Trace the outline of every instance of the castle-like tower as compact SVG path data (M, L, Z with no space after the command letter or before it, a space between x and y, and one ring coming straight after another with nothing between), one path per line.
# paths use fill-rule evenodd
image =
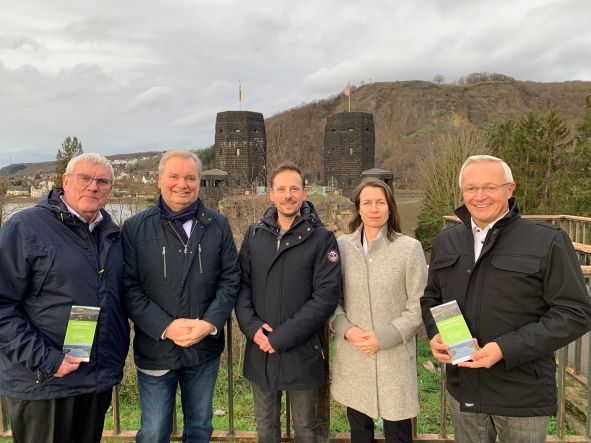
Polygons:
M215 164L217 169L227 172L227 180L225 185L233 189L240 189L253 188L257 186L266 186L266 137L264 119L261 113L245 111L229 111L217 113L215 132Z
M344 112L331 115L326 122L324 143L325 149L324 175L326 184L341 189L342 195L351 197L355 186L361 181L361 172L374 167L375 159L375 135L373 114L361 112Z

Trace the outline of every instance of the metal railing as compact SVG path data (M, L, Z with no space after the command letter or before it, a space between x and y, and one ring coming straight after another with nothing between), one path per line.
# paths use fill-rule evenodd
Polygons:
M591 372L591 341L588 333L569 345L557 351L557 376L558 398L557 433L547 437L547 442L591 442L591 401L591 395L588 382L588 376ZM580 259L588 290L591 294L591 224L591 218L564 216L532 216L528 217L560 225L570 236ZM237 431L235 427L234 404L234 359L232 318L226 326L226 337L227 341L225 361L227 366L227 380L228 430L214 430L212 441L256 441L256 432ZM325 385L319 392L319 402L318 407L320 430L320 442L339 442L350 441L350 434L330 432L329 360L325 358ZM445 383L445 364L441 368L439 433L435 434L417 434L417 420L413 418L413 438L415 442L454 442L453 435L446 432L448 422ZM575 431L575 435L566 435L566 423L569 383L573 383L584 392L584 410L585 422L582 432ZM136 430L121 430L121 414L119 388L113 390L112 409L112 430L103 431L103 441L135 441ZM5 438L10 437L10 433L4 398L0 409L0 435ZM290 423L289 402L286 402L286 415L285 432L282 437L282 441L294 441ZM176 416L173 422L173 431L170 441L181 441L181 434L176 425ZM457 223L457 217L445 217L446 225ZM569 353L573 353L574 357L569 361ZM377 440L383 439L378 435Z

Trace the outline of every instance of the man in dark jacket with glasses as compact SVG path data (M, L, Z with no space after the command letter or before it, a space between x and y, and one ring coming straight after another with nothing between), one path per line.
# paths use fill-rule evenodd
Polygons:
M462 223L439 233L433 244L427 285L421 304L433 355L439 362L447 364L447 389L456 442L500 443L546 442L548 417L557 413L554 351L586 333L591 326L591 306L577 257L568 235L557 227L544 223L521 218L513 192L516 187L509 166L499 158L481 155L468 158L460 170L459 183L465 203L455 211ZM471 355L471 360L453 365L430 312L431 307L456 299L472 334L481 348Z
M10 412L12 434L15 441L28 443L73 442L100 442L106 412L110 404L112 387L121 381L129 343L129 325L122 308L120 298L123 264L119 229L104 208L113 187L113 170L108 160L99 154L86 153L71 159L63 176L63 189L54 190L36 206L14 214L0 230L0 393L6 396ZM100 308L88 362L64 353L63 346L72 306Z

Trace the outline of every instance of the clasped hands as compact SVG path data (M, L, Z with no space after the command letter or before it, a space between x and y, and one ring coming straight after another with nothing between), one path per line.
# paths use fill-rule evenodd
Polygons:
M188 347L200 342L201 341L215 330L215 327L210 323L205 320L181 318L173 320L165 331L164 337L173 341L177 346Z
M345 334L345 338L354 346L361 352L369 355L377 353L380 349L380 345L378 340L373 332L367 332L362 329L355 326L348 329Z
M502 351L496 342L490 342L480 349L477 339L475 337L474 340L477 351L471 355L471 360L458 363L458 366L472 368L489 368L491 367L503 358ZM451 364L451 359L448 353L448 346L444 344L439 333L430 340L430 345L432 353L435 359L441 363Z

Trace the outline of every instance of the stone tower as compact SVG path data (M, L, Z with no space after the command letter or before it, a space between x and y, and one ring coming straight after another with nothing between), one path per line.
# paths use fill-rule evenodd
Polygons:
M373 114L361 112L343 112L334 114L327 119L324 138L325 154L324 176L326 185L339 188L344 196L351 197L352 192L361 179L361 172L374 167L375 157L375 136Z
M217 169L227 172L227 179L225 185L232 189L249 189L258 186L266 186L266 137L264 119L261 113L245 111L229 111L218 113L216 118L215 137L215 164Z

